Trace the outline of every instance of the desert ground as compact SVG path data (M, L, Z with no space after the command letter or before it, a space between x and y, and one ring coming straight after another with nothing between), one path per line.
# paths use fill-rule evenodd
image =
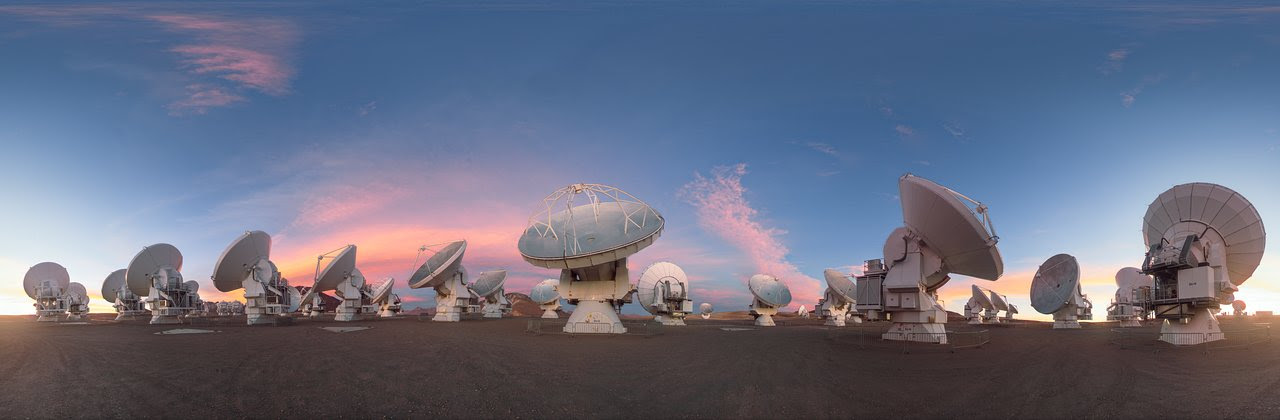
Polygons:
M250 327L233 317L186 327L216 330L208 334L157 335L175 327L93 320L87 324L36 324L31 317L0 317L0 416L28 418L186 417L416 417L553 418L576 417L649 418L963 417L976 418L1161 417L1280 417L1280 348L1273 341L1238 347L1180 348L1154 343L1156 327L1131 330L1126 348L1114 343L1113 324L1095 323L1075 331L1056 331L1037 321L987 326L947 325L952 331L988 331L990 343L972 348L919 344L907 347L877 338L885 322L840 328L822 326L820 321L780 317L780 327L756 328L743 319L691 319L687 327L652 327L630 318L631 333L619 336L571 336L558 333L557 320L542 322L540 335L528 332L532 317L438 323L413 316L351 323L301 319L289 326ZM364 326L371 329L337 334L319 327ZM1256 328L1254 323L1227 320L1223 329Z

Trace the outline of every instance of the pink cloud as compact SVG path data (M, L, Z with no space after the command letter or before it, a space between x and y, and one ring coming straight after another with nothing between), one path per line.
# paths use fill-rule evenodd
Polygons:
M240 47L225 45L181 45L170 50L184 56L183 63L195 74L213 74L227 80L238 82L250 88L273 95L282 95L288 92L289 81L293 74L292 69L283 63L280 57L269 54Z
M695 208L699 225L725 240L745 254L757 272L776 276L789 285L793 295L793 306L815 302L822 291L822 282L801 272L795 265L787 260L788 249L779 238L786 233L779 229L766 227L756 220L758 212L745 198L746 189L741 182L741 177L747 173L745 164L739 164L729 167L718 167L713 170L710 178L695 173L695 179L681 189L680 196Z
M914 136L915 132L914 128L903 124L895 125L895 130L900 136L907 137Z
M188 97L172 103L167 106L173 115L198 114L205 114L209 108L226 106L236 102L245 101L244 97L229 92L222 88L201 84L187 85Z

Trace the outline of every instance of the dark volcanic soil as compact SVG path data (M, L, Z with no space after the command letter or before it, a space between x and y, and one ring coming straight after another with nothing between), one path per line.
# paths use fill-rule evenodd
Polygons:
M230 321L207 327L220 332L194 335L154 335L168 327L95 321L90 325L38 325L27 317L0 317L0 416L5 417L427 417L639 417L650 418L959 417L1034 418L1057 417L1280 417L1280 348L1274 341L1245 348L1202 351L1147 344L1125 350L1111 343L1110 326L1096 323L1078 331L1054 331L1039 322L989 328L991 341L986 347L948 351L936 346L917 345L904 355L901 344L860 338L855 327L832 331L811 320L779 319L783 326L726 332L721 326L747 327L743 321L694 319L689 327L662 327L660 335L576 336L524 333L529 319L467 320L461 323L436 323L409 318L351 323L302 320L284 327L249 327ZM365 325L373 329L338 334L317 327ZM869 336L888 326L873 323L865 330Z

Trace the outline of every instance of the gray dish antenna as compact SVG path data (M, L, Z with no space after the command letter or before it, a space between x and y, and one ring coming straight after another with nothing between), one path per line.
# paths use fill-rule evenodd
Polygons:
M1045 261L1038 269L1032 281L1030 293L1033 307L1041 313L1054 315L1054 329L1080 329L1079 319L1091 319L1092 303L1082 294L1080 286L1080 268L1076 258L1067 254L1058 254Z
M148 296L153 285L153 277L160 275L164 270L165 278L172 282L168 286L172 288L180 287L177 282L181 281L180 273L182 268L183 260L182 254L172 245L164 243L158 243L144 248L131 260L126 272L126 284L133 293L140 296Z
M543 311L542 318L554 319L560 317L556 311L560 308L560 302L561 296L559 292L559 287L560 281L557 279L547 279L542 281L533 287L530 294L530 299L539 305Z
M481 273L476 281L468 286L470 290L480 297L487 297L502 290L507 276L506 270L496 270Z
M996 245L998 239L986 214L985 205L931 181L907 174L900 179L900 193L904 224L907 230L918 238L943 261L943 271L989 280L998 279L1003 273L1002 258ZM966 202L975 205L972 210Z
M71 283L68 271L62 265L52 262L43 262L31 267L26 273L24 277L24 289L29 297L36 300L38 296L38 289L42 283L48 283L55 287L55 294L60 295L66 292Z
M125 277L126 269L120 269L114 271L107 276L103 283L101 294L104 300L114 303L117 299L119 291L125 287Z
M1229 273L1230 282L1238 287L1251 277L1262 260L1266 243L1266 234L1260 215L1254 206L1242 195L1224 186L1208 183L1189 183L1176 186L1159 195L1148 207L1143 224L1144 244L1149 247L1163 242L1181 245L1180 239L1194 234L1203 242L1217 242L1225 247L1225 265Z
M275 265L270 263L271 239L269 235L262 231L250 231L243 234L235 240L223 252L215 265L212 277L215 288L222 292L231 292L244 287L243 283L247 275L256 270L259 263L266 262L273 270ZM268 276L274 273L269 272L264 274ZM266 284L270 279L264 279Z
M394 286L395 281L394 278L389 278L374 289L370 299L371 301L376 303L386 301L390 296Z
M467 245L465 239L448 243L434 252L411 276L408 283L411 288L435 287L442 284L459 272ZM423 246L421 251L431 250L429 246Z
M352 276L356 271L355 265L356 259L356 245L348 245L336 251L337 253L317 276L315 280L315 291L320 292L336 290L338 286ZM325 255L319 258L325 258Z
M518 242L518 248L524 259L535 266L557 269L569 269L590 267L606 262L621 260L652 244L664 228L664 218L654 209L625 191L602 184L574 184L556 191L544 199L545 209L531 217L528 226ZM586 203L579 204L574 202L576 196L586 196Z
M789 288L777 278L767 274L758 274L751 277L747 283L754 298L750 307L751 313L755 318L755 326L776 326L772 316L777 314L779 309L789 304L792 298Z
M665 220L655 209L623 190L606 185L581 183L566 186L545 197L539 210L534 213L517 243L518 250L526 261L535 266L561 270L559 290L576 308L562 329L569 333L625 333L626 329L618 317L619 308L631 300L632 289L626 259L652 244L664 229Z
M561 298L557 289L559 283L559 279L547 279L542 281L533 287L530 294L531 301L540 305L552 303L557 301Z
M658 262L649 266L642 274L638 282L636 295L641 305L646 311L655 316L655 320L665 325L677 326L685 324L684 319L692 310L692 302L689 298L689 282L687 274L678 266L669 262Z
M856 285L854 281L843 273L832 269L824 270L824 277L830 290L835 293L840 297L849 302L854 302L856 299Z
M770 275L759 274L752 276L749 280L749 288L755 299L769 306L780 308L786 306L790 303L792 298L789 288L777 278Z
M1073 256L1066 254L1058 254L1048 259L1040 266L1033 279L1031 286L1031 296L1032 306L1039 312L1043 314L1052 314L1062 309L1072 301L1072 296L1078 293L1079 287L1080 272L1078 262Z
M712 314L714 309L712 304L708 302L704 302L699 305L699 312L700 316L704 319L709 319Z

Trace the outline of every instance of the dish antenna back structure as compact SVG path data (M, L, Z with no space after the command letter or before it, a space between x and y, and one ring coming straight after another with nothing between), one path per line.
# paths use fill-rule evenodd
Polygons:
M772 316L777 314L779 309L788 305L792 298L789 288L777 278L767 274L756 274L749 279L748 285L754 299L750 307L750 313L755 319L755 326L776 326Z
M75 282L71 282L65 297L67 304L68 315L67 320L72 321L82 320L88 314L90 310L88 305L90 300L86 288L82 284Z
M225 293L243 289L245 300L243 312L247 315L247 325L256 325L274 324L277 318L287 317L299 308L302 297L298 290L290 286L287 279L283 278L274 263L270 259L271 237L263 231L248 231L237 237L224 251L215 266L211 279L218 290Z
M976 285L971 285L971 297L966 303L964 308L966 317L969 324L999 323L998 312L988 290L981 288Z
M826 325L831 326L846 326L846 320L852 318L856 323L860 323L861 319L855 311L856 297L857 292L855 282L851 278L840 272L832 269L824 270L824 276L828 286L816 309Z
M632 289L626 259L652 244L663 231L665 220L655 209L623 190L602 184L573 184L557 190L543 199L542 208L532 216L518 243L518 249L526 261L535 266L561 270L559 291L569 303L577 305L563 329L569 333L626 333L617 313L624 304L630 302Z
M1242 300L1235 300L1232 304L1233 311L1233 315L1237 317L1242 317L1247 315L1245 311L1247 307L1246 302Z
M1038 269L1032 281L1030 290L1032 305L1040 313L1054 315L1054 329L1079 329L1079 319L1092 320L1092 302L1081 292L1079 264L1075 257L1067 254L1059 254L1049 258Z
M181 273L183 257L176 247L165 243L158 243L144 248L132 259L126 271L126 284L133 293L139 296L144 296L143 301L151 312L150 324L180 324L182 316L193 314L203 309L198 292L198 285L193 282L184 282Z
M432 321L445 322L459 322L463 313L474 311L478 297L467 286L468 273L461 263L468 243L464 239L435 245L424 245L419 248L418 258L428 257L409 278L409 286L414 289L432 287L437 293L436 299L437 309ZM481 278L494 278L498 274L485 272L480 274ZM505 270L500 275L505 280Z
M24 277L24 289L28 296L34 300L38 322L57 322L68 311L68 303L66 297L71 283L67 270L62 266L53 262L43 262L29 268Z
M1018 310L1016 306L1009 302L1007 296L998 293L994 291L989 291L989 297L995 309L997 314L1003 311L1005 314L1004 321L1011 321L1014 319L1013 315L1018 313Z
M704 319L709 319L713 312L713 304L706 302L699 305L699 315Z
M1148 250L1141 269L1143 273L1153 277L1154 286L1149 295L1141 297L1140 304L1163 320L1161 340L1178 345L1197 344L1224 339L1215 314L1223 304L1231 304L1238 287L1251 277L1261 261L1264 253L1266 236L1262 220L1255 207L1239 193L1220 185L1205 183L1190 183L1175 186L1161 194L1150 204L1144 217L1143 234Z
M1121 327L1141 327L1141 320L1145 320L1148 313L1140 303L1140 296L1149 294L1154 282L1151 277L1143 273L1139 268L1127 267L1119 270L1115 276L1117 291L1107 311L1107 320L1112 321L1118 321Z
M558 289L559 283L559 279L546 279L534 286L531 291L530 297L533 302L538 304L543 311L541 318L554 319L560 315L556 311L560 309L560 295Z
M148 312L141 298L130 290L126 283L126 269L120 269L111 273L104 279L101 292L103 299L112 303L118 314L115 320L119 321L139 319L146 316Z
M482 312L484 318L501 318L511 311L511 303L505 296L504 286L507 273L506 270L496 270L482 273L475 283L470 284L466 287L476 299L482 301Z
M685 326L684 318L693 311L693 304L689 298L689 281L685 272L675 264L668 262L658 262L649 266L642 274L637 284L636 295L642 307L651 314L655 316L655 320L664 325L675 326Z
M888 313L894 324L889 331L882 335L883 339L927 342L943 344L947 342L945 331L946 311L938 302L937 290L948 282L951 274L959 274L986 280L996 280L1003 274L1003 262L997 247L998 238L988 215L988 208L981 203L931 181L907 173L899 179L899 185L904 225L891 232L884 245L884 260L867 260L866 271L857 280L856 308L871 319L878 319L881 313Z

